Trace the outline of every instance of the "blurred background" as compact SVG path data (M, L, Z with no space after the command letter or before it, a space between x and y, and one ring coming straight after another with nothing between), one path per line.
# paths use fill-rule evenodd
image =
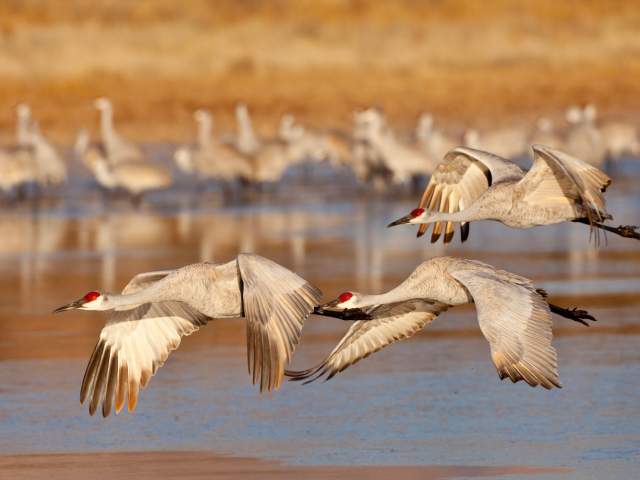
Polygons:
M8 457L17 454L196 450L299 465L453 465L468 468L463 474L528 478L538 475L528 467L561 468L556 478L631 478L640 460L640 317L640 252L636 241L611 236L597 249L584 225L566 224L521 231L488 222L473 225L468 242L432 243L409 226L386 230L385 225L414 208L430 175L446 151L460 144L485 149L530 166L530 144L544 143L569 152L607 172L614 179L606 197L617 224L640 224L640 81L640 3L633 1L592 1L300 0L84 1L4 0L0 4L0 455L0 465L21 469L32 457ZM532 278L556 303L586 308L599 319L590 329L556 318L554 331L564 389L550 392L498 381L472 307L449 311L415 339L382 351L323 385L287 384L271 397L260 397L246 377L243 322L217 321L183 343L142 394L137 412L103 420L90 417L77 401L83 370L103 323L100 314L52 316L49 311L91 290L119 291L134 274L202 261L226 262L242 251L265 254L321 287L327 300L347 289L376 293L397 285L423 260L442 254L475 258ZM338 320L310 317L293 366L309 368L329 352L349 326Z

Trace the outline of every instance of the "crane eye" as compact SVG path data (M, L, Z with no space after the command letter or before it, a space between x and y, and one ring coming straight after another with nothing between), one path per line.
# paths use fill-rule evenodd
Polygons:
M100 293L95 291L90 291L92 292L89 292L83 297L86 302L94 301L95 300L99 297L100 297Z
M415 218L423 214L425 210L422 208L415 208L417 209L412 210L410 214L411 218Z
M349 292L343 292L338 298L341 304L342 303L346 302L349 300L353 297L353 293Z

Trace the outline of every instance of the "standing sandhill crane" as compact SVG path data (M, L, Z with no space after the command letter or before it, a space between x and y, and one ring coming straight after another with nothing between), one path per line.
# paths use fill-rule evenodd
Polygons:
M411 337L452 306L475 303L480 330L490 344L491 357L501 380L509 377L513 383L522 380L534 387L539 385L547 389L561 386L557 370L557 356L552 344L552 331L551 312L587 325L586 320L595 320L586 311L562 308L548 303L546 292L535 287L530 280L477 261L447 257L440 257L423 262L407 279L394 289L378 295L369 295L348 291L320 309L363 309L373 318L355 322L326 359L319 365L304 371L288 371L284 374L295 380L312 381L326 374L330 378L360 360L392 343Z
M31 136L30 138L31 120L31 112L30 108L27 104L21 103L16 108L17 123L16 124L16 143L18 147L26 147L30 146Z
M605 123L600 129L605 146L608 158L612 160L620 158L625 155L640 156L640 140L636 126L630 123L619 121L614 121Z
M235 146L238 151L244 155L254 156L261 149L261 143L255 134L247 106L243 103L239 103L236 107L235 112L238 130L235 142Z
M408 145L400 143L388 127L382 114L376 110L372 110L366 122L361 125L363 138L376 150L386 165L392 173L393 179L396 183L405 183L410 181L414 176L429 173L435 166L435 162L431 162L423 152Z
M38 183L44 186L51 185L58 185L64 183L67 179L67 169L66 165L56 150L41 132L37 123L33 122L30 128L28 141L32 148L33 159L37 169L37 175Z
M105 151L98 146L90 145L89 137L86 130L80 130L74 147L75 153L93 174L97 183L106 190L113 190L121 188L131 195L136 202L140 199L143 194L149 191L167 188L171 185L172 181L171 175L163 167L147 162L134 162L111 164L105 157Z
M558 149L562 149L564 145L564 141L555 128L552 120L546 117L540 117L536 122L535 126L529 138L528 144L541 144Z
M409 214L391 223L389 227L401 224L421 224L417 236L422 236L428 228L428 224L435 223L430 241L436 242L444 229L444 243L450 242L454 234L454 223L461 222L461 237L464 242L469 234L469 222L477 220L495 220L511 227L521 229L570 221L579 222L626 237L640 239L640 235L633 226L611 227L600 222L613 218L606 212L603 193L612 181L608 176L589 164L560 151L541 145L533 145L534 160L532 168L526 173L512 162L487 152L463 147L456 148L448 153L431 178L416 209Z
M515 158L526 151L526 147L527 133L525 129L519 126L512 126L481 132L475 129L468 129L465 133L463 137L464 146L477 149L494 152L498 155L505 158Z
M434 163L444 156L449 151L461 143L455 138L446 134L441 129L434 127L434 120L432 115L428 113L423 113L419 118L415 134L417 142L422 149Z
M212 178L227 181L233 181L240 178L249 179L252 174L251 166L247 159L230 146L223 145L215 140L212 135L212 127L213 121L210 112L200 109L194 112L194 118L198 124L197 145L196 149L188 149L184 146L177 149L174 155L174 159L179 168L186 173L195 173L204 178Z
M34 158L34 150L31 142L32 138L31 133L31 112L29 107L25 104L19 104L16 108L16 115L17 119L16 128L16 144L4 149L0 149L0 188L4 193L8 193L12 190L33 182L38 182L38 175L39 171Z
M103 96L95 100L94 104L100 113L100 132L106 153L106 157L110 163L117 163L135 161L139 161L143 159L143 155L140 149L134 144L128 141L124 138L115 130L113 118L113 109L111 101Z
M365 182L373 180L380 184L375 186L383 186L382 183L391 173L384 160L380 152L371 144L369 136L370 124L380 122L378 117L382 114L375 108L370 108L363 110L354 112L353 119L351 162L350 166L356 178L361 182Z
M345 156L345 147L339 143L336 138L324 133L310 131L296 121L292 114L285 114L281 120L278 132L279 138L288 145L290 152L290 156L297 161L328 161L334 166L339 166L344 164Z
M321 292L302 278L274 262L258 255L240 254L235 260L223 264L201 263L189 265L178 269L138 274L131 280L120 294L89 292L81 298L54 311L59 312L73 309L111 311L111 315L101 333L85 372L80 393L81 403L90 398L89 412L92 416L102 401L102 415L107 417L114 405L116 413L120 412L128 398L128 410L133 411L137 403L139 387L145 387L151 378L167 359L171 351L178 348L182 336L190 335L214 318L247 318L247 348L248 368L254 384L260 381L260 391L277 389L281 384L285 364L289 362L299 339L304 322L319 302Z
M567 110L566 119L570 125L567 135L564 147L569 154L581 159L587 163L596 167L601 167L605 162L607 154L605 142L601 133L595 124L597 113L596 107L589 104L583 109L572 107Z
M0 189L6 194L17 188L32 182L36 182L38 177L38 170L33 158L32 153L26 149L15 149L10 151L0 150L0 173Z

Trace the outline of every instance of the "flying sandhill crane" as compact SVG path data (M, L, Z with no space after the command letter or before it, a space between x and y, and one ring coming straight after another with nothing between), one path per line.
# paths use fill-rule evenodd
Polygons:
M235 141L235 147L241 154L251 156L257 154L261 147L261 143L255 134L247 106L243 103L239 103L236 107L235 112L238 131Z
M633 226L611 227L600 222L613 218L606 212L603 193L612 181L607 175L589 164L560 151L541 145L533 145L534 160L532 168L526 173L512 162L487 152L461 147L449 152L432 176L423 194L418 207L409 214L391 223L389 227L401 224L421 224L417 236L423 235L430 224L434 224L431 241L436 242L444 231L444 243L450 242L454 234L454 223L460 223L462 242L469 236L469 222L477 220L495 220L511 227L521 229L570 221L582 223L626 237L640 239L640 235Z
M140 386L144 388L150 379L179 345L182 337L193 333L212 319L246 317L248 366L254 384L259 382L261 391L270 391L278 388L282 381L285 364L289 363L300 336L304 322L320 300L321 292L296 274L266 258L251 254L240 254L235 260L223 264L199 263L172 270L137 274L119 294L89 292L81 298L54 311L58 312L72 309L110 311L110 316L101 333L85 372L80 393L81 403L89 398L89 413L93 415L102 401L102 413L106 418L114 406L116 413L122 410L127 398L129 412L135 408Z
M231 147L220 143L212 136L212 128L213 122L212 115L207 110L199 109L194 112L194 118L198 126L197 145L193 150L183 146L177 149L174 155L174 159L181 170L186 173L195 173L199 176L206 179L217 179L227 181L233 181L239 179L250 179L252 175L251 165L247 159Z
M100 131L103 143L106 153L106 159L111 163L119 163L124 162L139 161L143 159L143 155L141 151L138 147L121 136L116 130L114 126L113 115L113 109L111 101L103 96L95 100L94 104L100 113Z
M447 257L439 257L424 262L401 284L388 292L377 295L368 295L349 291L344 293L320 309L361 309L369 314L373 320L356 321L326 359L319 365L304 371L287 371L286 375L295 380L312 381L326 374L330 378L360 360L392 343L413 336L450 307L472 303L476 306L478 320L481 331L490 344L491 357L501 379L510 378L514 383L523 380L531 386L541 386L547 389L561 386L557 370L557 356L552 344L552 331L551 312L587 325L586 320L595 320L586 311L566 309L547 303L546 292L536 288L528 279L477 261Z

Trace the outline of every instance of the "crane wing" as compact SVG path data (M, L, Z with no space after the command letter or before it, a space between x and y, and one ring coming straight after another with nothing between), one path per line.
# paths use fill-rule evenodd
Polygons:
M286 375L295 380L306 380L306 384L327 374L327 380L364 358L395 342L409 338L421 330L441 313L447 309L448 305L433 301L423 300L411 300L379 306L368 312L372 316L372 320L355 321L346 334L325 360L318 366L302 371L287 371Z
M443 213L453 213L466 209L474 202L492 185L506 180L522 178L523 172L518 166L507 160L487 152L465 147L457 147L447 153L432 175L419 203L420 208ZM442 232L444 222L435 222L430 242L435 243L439 238ZM444 234L444 243L450 242L454 234L454 226L452 222L446 222ZM465 223L461 225L461 232L462 242L467 239L469 231L469 224ZM425 234L430 224L421 224L417 233L419 237Z
M243 286L243 307L247 322L247 348L248 368L254 384L260 379L260 391L277 389L281 385L285 364L291 362L291 356L299 340L303 324L320 300L321 291L297 275L274 262L258 255L248 254L241 254L237 257Z
M137 403L139 388L147 385L150 379L164 363L172 350L178 348L182 336L188 335L196 331L207 322L208 318L181 302L160 302L143 304L132 308L113 311L100 335L85 371L80 394L81 403L90 398L89 412L92 416L102 401L102 416L108 416L114 406L116 413L120 412L127 400L129 411L133 411ZM124 289L122 293L133 293L166 276L171 271L140 274L134 277Z
M503 271L498 270L479 262L473 262L473 268L457 270L449 273L455 278L469 291L476 305L479 324L481 331L490 344L492 360L502 380L508 376L514 383L522 379L532 386L540 385L548 389L561 386L558 375L556 351L551 344L552 336L552 327L551 316L548 304L528 279Z
M583 161L553 148L541 145L533 145L534 161L532 168L517 185L524 191L523 200L539 206L555 206L581 204L586 211L590 224L594 221L601 221L608 217L606 211L603 193L611 182L610 178L603 172Z

